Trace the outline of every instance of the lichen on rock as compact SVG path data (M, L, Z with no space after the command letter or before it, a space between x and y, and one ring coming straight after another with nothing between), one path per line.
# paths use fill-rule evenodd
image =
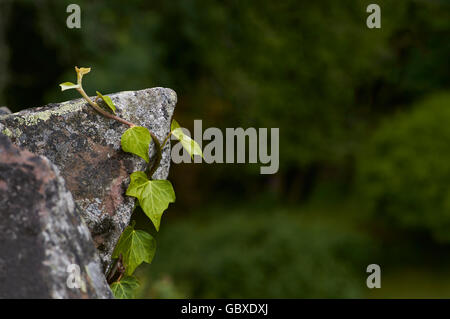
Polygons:
M129 222L134 204L134 199L124 195L129 182L129 175L133 172L146 169L145 161L136 156L123 152L120 145L120 137L128 127L118 122L104 117L96 112L82 99L76 100L29 109L14 114L0 115L0 131L9 136L12 142L34 153L45 156L58 167L75 201L76 209L86 222L99 252L104 272L110 260L112 252L120 235ZM177 99L176 94L173 90L164 88L154 88L137 91L121 92L109 95L117 108L117 114L124 119L148 128L162 141L170 131L170 124ZM161 164L153 178L160 179L167 179L170 163L170 142L163 148ZM154 157L156 152L153 142L150 147L150 159Z
M18 148L12 144L6 136L0 134L0 291L0 298L113 298L112 293L103 274L101 263L87 227L81 218L75 211L75 206L71 193L66 189L64 181L56 167L46 158ZM69 269L74 265L80 270L73 278L74 285L67 285L70 274Z

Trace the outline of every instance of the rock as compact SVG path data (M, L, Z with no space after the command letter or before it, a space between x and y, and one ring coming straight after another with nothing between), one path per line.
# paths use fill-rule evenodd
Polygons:
M10 108L8 108L4 106L3 106L1 107L0 108L0 115L11 114L12 112L8 109Z
M124 195L129 182L129 175L135 171L144 170L146 166L145 161L136 156L122 151L120 143L121 135L129 127L118 122L104 117L98 113L82 99L76 100L29 109L18 113L0 116L0 131L11 138L14 143L34 153L45 156L59 168L68 189L72 194L79 212L86 221L100 255L105 272L110 261L112 252L120 235L129 222L135 199ZM117 115L138 125L147 127L162 141L170 131L170 124L177 98L174 90L162 88L154 88L138 91L128 91L109 95L117 108ZM153 177L157 179L167 179L170 162L170 143L167 143L163 151L161 164ZM152 142L150 152L152 158L155 154L155 148Z
M12 144L6 136L0 134L0 283L0 298L112 298L113 296L102 271L101 263L87 227L75 210L74 202L70 193L66 190L64 181L56 168L48 159L18 148ZM69 275L67 266L74 264L80 266L79 288L69 288L67 282Z

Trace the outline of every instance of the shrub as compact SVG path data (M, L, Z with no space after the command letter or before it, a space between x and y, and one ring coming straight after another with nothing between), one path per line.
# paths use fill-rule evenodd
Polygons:
M359 181L359 188L368 206L370 212L376 217L408 230L425 231L429 233L438 241L450 242L450 94L441 93L430 97L416 105L411 112L400 114L383 123L372 137L360 158L358 171Z
M148 268L148 282L152 283L143 296L160 297L150 292L158 291L152 285L158 284L162 278L169 278L177 286L175 290L182 290L187 298L264 298L361 297L365 289L366 271L372 246L366 237L347 230L339 230L322 225L302 223L296 215L273 212L258 214L240 214L223 212L222 217L216 218L209 222L182 221L171 225L170 232L161 232L158 242L162 246L152 264Z

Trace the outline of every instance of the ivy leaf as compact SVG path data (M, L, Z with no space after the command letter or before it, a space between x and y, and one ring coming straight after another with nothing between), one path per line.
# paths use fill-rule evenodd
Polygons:
M171 131L172 131L178 128L181 128L178 122L174 119L172 119L171 126Z
M156 251L156 241L151 235L144 231L140 230L135 230L134 225L127 226L126 228L120 237L118 242L113 252L112 258L118 258L120 254L122 254L123 262L126 268L126 274L131 276L136 268L143 262L151 263Z
M82 68L75 67L76 72L82 76L90 72L91 70L91 68L80 67Z
M65 82L58 85L61 87L61 91L64 91L70 89L76 89L80 87L80 86L75 84L71 82Z
M139 200L139 204L144 212L152 221L157 231L159 231L160 223L162 214L168 207L169 203L175 202L175 193L169 180L148 180L148 179L144 172L135 172L130 175L130 184L126 192L126 195L135 197Z
M136 171L138 172L133 172L130 176L130 184L126 192L126 195L134 197L139 198L142 190L141 188L144 184L148 182L149 180L144 172L140 171Z
M110 287L116 299L127 299L134 298L136 289L139 287L139 283L137 279L135 277L131 276L127 276L122 278L119 282L116 282L112 283Z
M151 141L151 137L150 133L147 128L143 127L135 126L126 130L123 134L121 138L121 144L122 148L125 152L129 152L139 156L144 159L149 164L149 146Z
M107 105L112 111L115 115L116 111L116 108L111 99L109 96L103 96L100 92L96 91L98 97L100 97Z
M203 154L201 149L197 142L185 134L179 125L175 120L172 120L171 127L172 135L173 135L180 141L182 145L190 155L192 159L194 155L198 155L202 157L203 157Z
M168 208L169 204L175 202L175 193L173 189L172 184L167 180L151 180L142 185L142 191L139 198L139 202L144 212L152 221L155 226L156 230L159 231L161 217L164 211Z
M83 67L79 68L76 66L75 65L75 70L77 74L77 78L78 84L82 85L81 84L81 83L83 76L91 71L91 68L85 68Z

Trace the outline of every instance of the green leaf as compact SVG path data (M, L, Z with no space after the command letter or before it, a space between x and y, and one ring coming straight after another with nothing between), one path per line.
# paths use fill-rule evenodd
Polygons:
M75 67L76 72L82 76L90 72L91 70L91 68L80 67L82 68Z
M151 235L144 231L134 229L134 225L126 227L119 240L112 254L112 258L118 258L120 254L122 254L123 262L126 268L126 275L132 275L135 269L143 262L151 263L156 251L156 241Z
M107 105L112 111L115 115L116 111L116 108L111 99L109 96L103 96L100 92L96 91L98 97L100 97Z
M202 157L203 157L202 151L200 147L197 142L185 134L179 125L175 120L172 120L171 127L172 135L173 135L180 141L182 145L190 155L192 159L194 155L198 155Z
M147 128L143 127L136 126L130 128L125 131L121 138L121 142L122 148L125 152L129 152L139 156L144 159L149 164L149 146L151 141L151 137L150 133Z
M130 177L130 184L125 195L136 197L139 201L140 206L144 212L152 221L157 231L159 230L162 213L167 209L169 204L175 201L175 193L169 180L148 180L148 179L144 172L133 172Z
M172 119L171 126L171 131L173 131L178 128L181 128L178 122L174 119Z
M91 68L87 68L83 67L79 68L76 66L75 65L75 70L77 74L77 78L78 84L80 84L81 86L82 79L84 75L89 73L91 70Z
M112 283L110 287L116 299L127 299L134 298L136 290L139 286L139 282L138 281L135 277L131 276L127 276L122 278L119 282L116 282Z
M141 186L149 181L146 174L141 171L137 171L139 172L133 172L130 176L130 184L126 192L126 195L136 197L136 198L140 197L141 190L142 192Z
M65 82L58 85L61 87L61 91L64 91L70 89L75 89L80 87L80 86L75 84L71 82Z

